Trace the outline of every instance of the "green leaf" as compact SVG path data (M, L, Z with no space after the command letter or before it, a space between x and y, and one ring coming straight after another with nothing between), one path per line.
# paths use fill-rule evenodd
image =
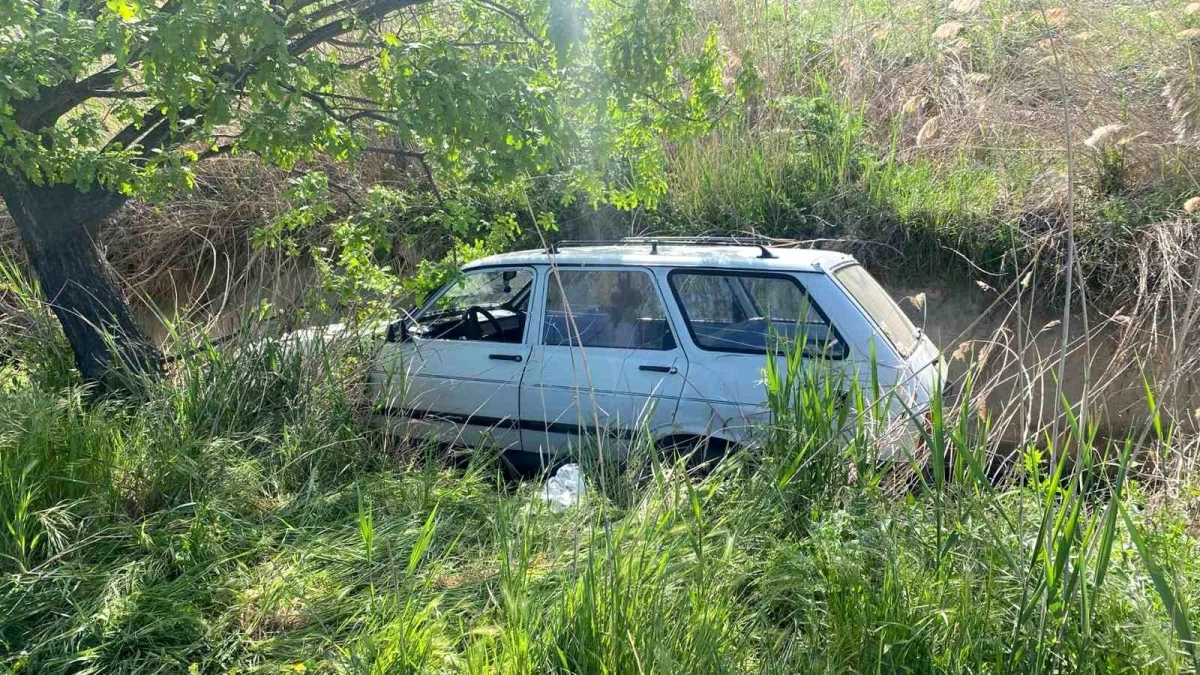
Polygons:
M131 21L137 17L141 8L140 3L135 0L107 0L107 6L109 10L119 14L122 20L127 22Z
M1181 642L1192 658L1194 672L1200 672L1200 661L1190 626L1187 608L1182 598L1177 597L1171 584L1155 559L1152 551L1141 535L1140 531L1129 516L1122 502L1119 509L1131 538L1158 593Z

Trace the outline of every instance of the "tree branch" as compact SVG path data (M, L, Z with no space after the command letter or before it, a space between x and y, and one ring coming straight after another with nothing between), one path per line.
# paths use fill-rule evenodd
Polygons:
M149 97L149 94L143 91L112 90L89 91L89 97L109 99L141 99Z
M423 151L415 151L377 146L368 146L362 149L366 152L390 155L404 159L417 162L424 173L431 189L440 207L445 208L445 202L437 185L431 168L426 160L427 153Z
M391 155L405 159L424 160L427 155L427 152L377 146L367 146L362 149L366 152Z
M308 92L318 96L333 98L366 105L374 105L379 102L368 98L332 92L324 92L317 94L314 92Z
M39 91L36 98L22 101L15 105L17 122L20 127L28 131L37 131L54 125L60 117L90 98L96 97L111 98L134 98L130 96L119 96L109 89L120 72L113 66L109 67L81 81L64 81Z
M378 49L385 45L381 42L367 42L343 40L335 38L328 40L330 44L341 47L353 49Z
M123 148L128 148L157 126L165 123L166 115L160 111L154 110L139 120L131 122L109 140L104 149L106 151L118 145Z
M134 50L121 68L114 63L79 81L65 81L40 90L35 98L15 103L14 118L22 129L33 132L52 126L65 114L90 98L139 98L130 94L117 94L110 89L113 84L131 65L138 63L141 57L140 50ZM332 41L354 29L356 24L372 22L400 10L430 1L426 0L343 0L311 14L316 20L345 11L350 15L333 20L295 39L288 47L291 56L300 55L322 44ZM182 6L179 2L168 1L158 10L160 14L174 14ZM370 59L365 59L351 66L356 67L369 63ZM97 1L95 5L99 12L105 3ZM316 1L303 3L300 8L311 6ZM355 6L364 5L362 9L354 11ZM128 137L123 131L117 138ZM292 9L294 17L298 9Z
M493 41L471 42L454 42L453 46L461 48L476 48L489 47L516 46L527 45L527 42L510 40L495 40Z
M475 0L475 2L500 14L507 18L523 33L531 40L536 43L542 44L542 38L533 32L528 26L523 16L514 10L511 9L491 0Z
M110 88L121 74L142 59L142 48L132 50L121 68L115 62L79 81L66 81L39 91L37 97L17 107L17 119L20 126L29 131L35 131L52 126L65 114L87 100ZM167 0L158 11L158 15L174 15L182 6L177 0ZM95 10L94 20L106 5L102 0L96 0L87 11Z
M377 20L402 9L430 1L428 0L377 0L373 4L349 17L331 21L294 40L288 47L288 51L291 56L297 56L353 30L356 22L368 23Z
M171 119L161 111L155 110L138 121L132 122L123 129L106 144L104 151L114 147L118 144L123 148L129 148L136 144L141 147L140 158L144 160L149 158L153 151L161 146L169 138L172 131ZM190 107L179 110L179 116L199 118L200 114L198 110Z
M360 119L369 119L386 124L395 124L394 120L386 116L383 112L372 110L359 110L345 118L345 123L350 124Z
M140 139L139 143L142 148L141 155L142 159L149 159L150 155L164 143L170 135L172 131L172 125L170 119L165 119L150 130ZM185 109L181 114L187 114L191 111Z
M303 0L305 1L294 4L290 9L292 14L296 14L313 5L318 4L323 0Z
M348 126L361 119L370 119L386 124L394 124L394 120L386 115L391 111L376 109L369 109L353 108L347 111L336 107L322 97L327 96L343 98L356 103L371 104L375 102L368 99L338 94L320 94L284 86L286 90L296 93L317 105L326 115Z
M372 55L353 62L338 64L339 68L344 71L352 71L357 70L363 66L376 60L376 55Z
M76 87L82 91L101 89L111 86L119 75L121 71L114 63L76 83Z
M303 14L293 13L293 15L311 24L322 21L341 12L348 10L357 4L361 4L364 0L344 0L307 14ZM303 27L298 25L297 30L290 35L298 34Z

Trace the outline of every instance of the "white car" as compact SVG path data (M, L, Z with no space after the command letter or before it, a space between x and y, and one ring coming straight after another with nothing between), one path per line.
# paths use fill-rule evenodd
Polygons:
M782 248L728 239L632 238L610 243L581 242L491 256L467 265L456 279L431 295L413 315L392 324L370 370L368 392L384 419L415 437L466 446L490 446L553 458L588 446L622 454L639 435L649 435L659 446L703 443L720 449L753 443L755 430L770 419L764 373L768 351L780 360L779 345L802 338L804 359L871 387L872 357L881 388L897 394L888 414L912 420L926 410L942 365L936 348L910 321L892 298L851 256L831 251Z

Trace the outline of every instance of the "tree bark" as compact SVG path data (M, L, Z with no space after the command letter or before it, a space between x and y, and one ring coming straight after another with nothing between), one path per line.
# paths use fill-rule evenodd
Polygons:
M61 325L74 355L76 365L85 381L99 384L103 390L121 386L120 367L138 374L156 374L161 372L162 357L137 326L115 274L96 243L96 236L102 224L125 200L124 196L98 189L83 192L72 185L35 186L24 177L0 172L0 192L14 221L30 263L39 280L42 292Z

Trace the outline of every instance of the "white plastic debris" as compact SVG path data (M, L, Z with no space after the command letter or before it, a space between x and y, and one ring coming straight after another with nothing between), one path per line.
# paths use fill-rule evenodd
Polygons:
M586 490L586 485L579 465L573 463L562 466L546 483L541 494L543 500L553 513L560 514L579 502Z

